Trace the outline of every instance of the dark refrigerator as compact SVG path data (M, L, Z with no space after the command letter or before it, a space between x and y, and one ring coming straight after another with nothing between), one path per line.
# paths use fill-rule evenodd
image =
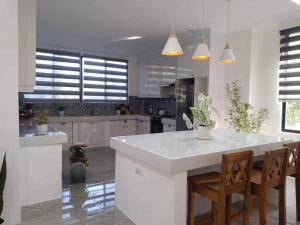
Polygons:
M179 131L188 130L183 119L182 114L184 113L190 118L192 122L193 117L191 112L190 107L194 106L194 95L195 79L193 78L190 78L186 79L180 79L176 81L176 130Z

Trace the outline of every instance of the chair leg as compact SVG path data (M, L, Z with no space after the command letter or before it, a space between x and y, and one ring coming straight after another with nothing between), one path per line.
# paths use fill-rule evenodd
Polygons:
M281 185L279 189L279 225L286 225L286 200L285 185Z
M260 203L259 208L259 225L266 225L266 221L267 207L268 196L267 195L267 191L264 187L263 189L265 190L261 190L261 192L259 198Z
M231 223L231 195L227 195L226 197L226 201L225 205L226 203L225 214L225 223L226 225L230 225Z
M220 225L225 225L225 209L226 201L225 197L226 198L224 194L222 194L219 196L218 203L218 208L217 219L218 217L217 222L218 220L217 224Z
M195 212L195 192L192 191L190 187L189 189L188 198L188 225L194 225L195 221L194 223L195 216L194 214Z
M251 207L253 207L253 199L250 193L251 192L244 194L244 201L245 207L244 205L245 209L244 209L245 211L243 217L243 224L246 225L250 225L250 219L251 209L252 211Z
M298 172L297 173L295 177L295 182L296 198L296 207L297 221L300 221L300 173ZM298 171L299 171L300 166L299 168L299 166L297 167ZM300 159L299 160L300 162Z
M218 207L216 202L212 202L212 209L213 221L213 225L218 225Z

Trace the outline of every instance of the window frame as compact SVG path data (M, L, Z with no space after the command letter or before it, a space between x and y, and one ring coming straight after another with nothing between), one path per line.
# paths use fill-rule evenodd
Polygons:
M46 49L48 48L38 48L37 47L36 52L41 51L43 52L55 54L55 53L60 54L66 54L71 56L72 55L79 57L80 70L79 73L79 82L80 86L79 91L79 99L26 99L24 96L24 101L27 102L40 102L45 103L50 102L48 103L55 102L70 102L91 103L128 103L129 101L129 92L128 94L129 88L129 60L127 59L121 58L107 57L98 55L81 53L69 51ZM118 61L126 63L126 71L127 69L126 76L126 100L84 100L83 96L84 94L84 90L83 81L84 83L83 58L85 58L86 57L94 58L98 59L102 59L106 61ZM26 94L28 93L23 93Z
M286 103L288 102L282 102L282 114L281 129L282 132L293 133L295 133L300 134L300 130L287 129L286 126L286 111L287 107Z

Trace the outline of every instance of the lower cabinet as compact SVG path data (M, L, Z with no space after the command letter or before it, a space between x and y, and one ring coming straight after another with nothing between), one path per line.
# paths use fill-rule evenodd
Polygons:
M151 132L150 121L142 120L137 120L137 134L149 134Z
M68 140L68 142L63 144L62 148L64 149L62 150L68 150L69 148L73 143L73 123L71 122L64 122L60 123L53 123L49 124L50 127L57 130L61 131L67 134Z
M105 121L91 121L89 122L78 122L74 123L73 128L73 143L76 144L82 143L86 144L90 147L100 146L104 146L105 144L106 137L105 128Z
M176 131L176 126L171 124L164 124L163 127L163 132L171 132Z
M136 133L136 120L117 120L115 121L111 121L111 131L110 135L111 137L122 136L135 135Z

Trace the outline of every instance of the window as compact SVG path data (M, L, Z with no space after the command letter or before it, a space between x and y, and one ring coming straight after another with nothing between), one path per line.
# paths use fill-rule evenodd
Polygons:
M77 54L60 52L48 50L37 50L36 55L36 85L33 93L28 93L24 95L24 99L32 101L49 101L53 100L74 101L101 101L105 102L120 101L127 101L128 97L128 61L119 59L113 59L101 57L88 56Z
M300 132L300 26L291 28L280 31L281 38L280 42L281 46L280 51L280 60L279 91L279 99L283 102L282 119L282 130L289 132Z

